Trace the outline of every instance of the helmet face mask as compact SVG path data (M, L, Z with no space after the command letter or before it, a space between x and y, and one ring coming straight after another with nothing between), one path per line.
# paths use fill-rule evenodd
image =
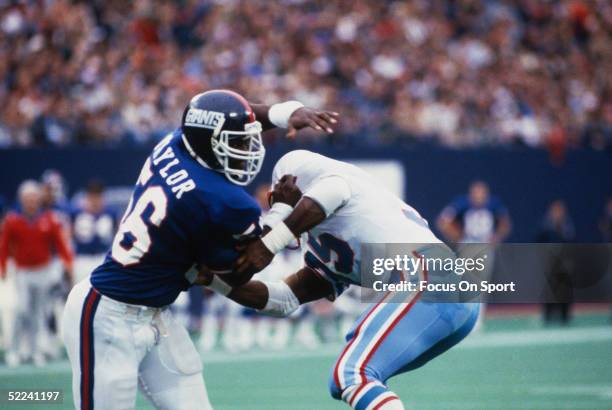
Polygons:
M248 185L256 176L260 170L265 156L265 150L262 140L262 124L256 120L252 109L244 97L230 90L211 90L193 97L184 112L182 123L183 139L189 152L201 165L223 173L230 182L243 186Z
M238 185L245 186L249 184L254 179L261 169L265 155L265 150L261 136L262 128L261 123L254 121L255 122L245 124L245 131L237 131L223 130L217 135L213 135L211 142L212 149L228 180Z

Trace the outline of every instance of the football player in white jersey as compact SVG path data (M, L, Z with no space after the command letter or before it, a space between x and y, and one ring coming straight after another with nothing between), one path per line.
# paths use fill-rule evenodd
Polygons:
M245 246L234 271L259 270L269 264L273 256L306 232L305 267L281 281L273 282L253 280L239 287L231 288L221 277L212 275L203 268L200 280L211 288L242 304L273 315L288 315L301 304L322 298L334 299L350 284L368 286L361 274L362 243L394 243L415 244L411 251L416 257L454 257L453 253L431 232L426 221L410 206L383 188L367 173L355 166L304 150L289 152L278 161L273 172L273 208L264 220L265 235ZM385 384L389 377L417 368L461 341L471 330L477 318L479 307L476 303L442 303L424 299L421 291L385 294L377 304L369 304L346 336L346 344L332 369L329 385L331 395L358 410L398 410L404 408L402 402ZM430 281L449 273L424 270L418 276Z

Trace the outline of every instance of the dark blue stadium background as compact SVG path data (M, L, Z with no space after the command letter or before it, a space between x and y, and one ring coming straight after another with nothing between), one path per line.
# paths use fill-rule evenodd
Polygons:
M400 161L405 167L406 200L415 207L431 222L442 208L455 196L466 192L469 182L478 178L489 183L492 191L508 206L513 220L513 230L508 242L528 242L534 240L547 206L553 199L564 199L576 226L576 241L599 241L601 237L597 227L606 199L612 195L612 156L608 153L589 150L574 150L569 152L561 165L553 165L547 151L521 148L503 149L454 150L428 146L398 147L337 147L325 144L310 146L287 143L270 146L264 167L253 187L268 178L275 162L281 155L291 149L306 148L340 159L379 159ZM19 183L25 178L38 178L46 168L57 168L66 177L71 193L84 186L91 177L101 178L109 185L132 185L136 179L142 164L150 148L123 148L118 149L86 148L0 150L1 194L11 200Z

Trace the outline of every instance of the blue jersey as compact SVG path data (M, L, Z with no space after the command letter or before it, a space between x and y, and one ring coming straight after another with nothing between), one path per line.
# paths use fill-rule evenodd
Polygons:
M85 209L78 207L71 212L71 216L73 231L73 238L77 255L96 255L107 252L112 242L116 223L116 215L109 209L104 209L100 212L96 213L90 212Z
M460 224L463 234L461 240L462 242L483 243L487 243L495 232L498 223L501 218L507 215L507 210L497 198L491 197L481 206L474 206L470 201L468 196L462 196L457 198L443 210L444 214Z
M161 307L172 303L181 292L191 286L186 274L194 264L201 263L216 271L229 270L237 255L235 245L245 237L260 234L259 219L261 211L254 199L242 188L228 181L225 176L198 163L188 152L182 140L180 129L161 141L146 160L119 228L105 262L92 273L91 283L102 294L122 302L155 307Z

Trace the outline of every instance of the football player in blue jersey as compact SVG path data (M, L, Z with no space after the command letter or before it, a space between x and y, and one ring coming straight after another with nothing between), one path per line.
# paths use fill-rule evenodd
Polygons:
M459 196L450 204L444 208L439 217L437 223L439 229L450 242L471 243L500 243L507 237L510 231L511 223L508 211L499 199L490 194L488 185L482 181L475 181L470 184L468 195Z
M76 256L75 261L75 278L78 282L86 277L103 261L112 241L116 228L117 217L114 211L105 206L104 199L104 185L99 181L93 180L88 183L82 202L71 211L72 233Z
M504 241L511 231L511 220L508 210L499 199L491 194L488 185L483 181L476 180L470 184L468 194L459 196L443 209L437 220L437 227L450 243L456 243L456 251L459 257L471 257L474 248L462 244L477 243L490 244L489 249L493 250L496 245ZM485 315L486 303L483 303L478 321L476 325L477 331L482 328ZM479 273L481 280L489 280L492 273L491 269ZM487 266L491 268L494 263L494 252L489 252Z
M81 281L70 293L64 315L64 340L73 371L73 394L75 409L133 409L138 387L157 409L210 409L202 372L202 363L186 330L174 320L168 307L182 291L190 287L196 276L195 264L205 264L232 282L231 268L237 255L235 248L240 241L259 234L260 207L242 187L250 183L260 170L265 153L261 132L274 127L287 128L291 137L301 128L310 127L331 132L336 122L337 113L309 109L294 100L270 106L251 104L242 96L229 90L213 90L194 96L184 111L181 127L158 143L142 168L126 211L104 262L93 271L90 280ZM249 279L252 273L233 280L239 284Z

